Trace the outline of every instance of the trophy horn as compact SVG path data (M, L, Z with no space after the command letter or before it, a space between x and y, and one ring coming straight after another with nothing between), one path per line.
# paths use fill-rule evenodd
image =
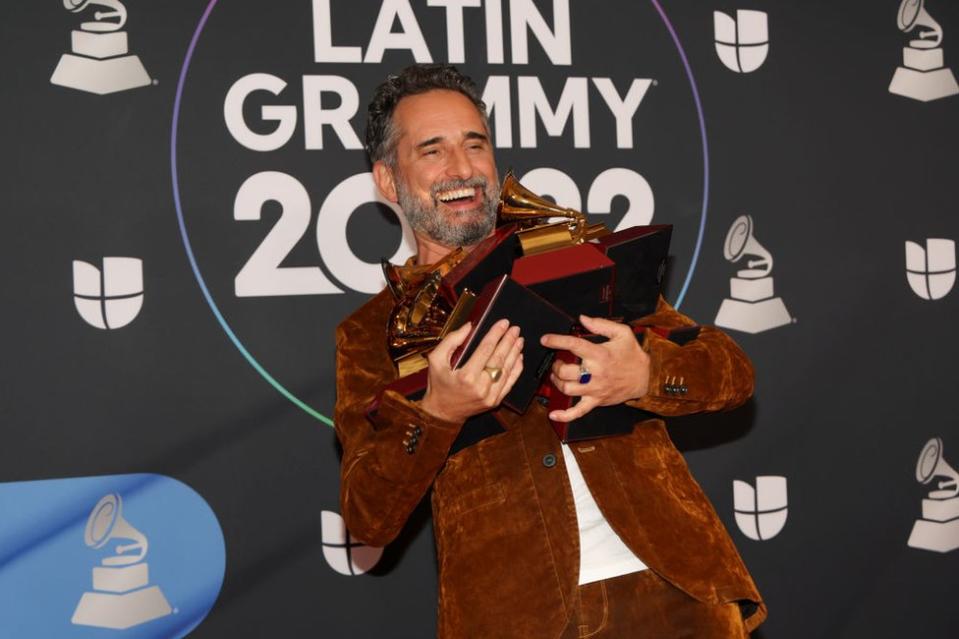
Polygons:
M381 258L381 268L384 279L395 301L402 300L405 293L404 284L398 268L389 262L386 258Z
M534 193L520 183L510 169L504 178L502 186L498 214L499 221L507 223L517 223L520 229L517 233L525 256L581 243L608 234L609 230L602 224L589 224L584 213L560 206ZM563 218L560 222L549 223L550 218Z
M584 220L585 216L580 212L567 208L562 207L534 193L520 183L510 169L505 176L501 190L499 213L500 219L506 222L518 222L521 227L525 224L535 225L545 223L552 217L559 217L570 220Z

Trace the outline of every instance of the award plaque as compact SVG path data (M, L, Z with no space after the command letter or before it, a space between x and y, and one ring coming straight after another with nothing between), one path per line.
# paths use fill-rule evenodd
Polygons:
M518 325L525 340L523 372L504 399L504 405L519 413L524 413L535 396L544 374L548 371L553 359L553 351L540 344L540 338L547 333L568 334L576 323L569 315L509 277L504 275L487 284L476 300L469 318L472 323L471 331L466 340L454 354L452 363L456 368L467 361L491 326L503 318L508 319L512 325Z
M454 307L464 290L481 291L487 283L501 276L510 274L513 268L514 261L523 254L516 231L516 224L507 224L496 229L492 235L481 242L443 278L439 291Z
M628 321L638 319L655 311L665 272L673 225L653 225L628 228L599 238L594 243L617 266L612 315Z
M468 319L473 325L463 344L453 354L451 363L455 369L467 362L492 325L504 318L509 320L511 325L518 325L525 340L523 372L503 401L504 405L518 413L524 413L535 396L543 378L552 363L553 351L540 344L540 338L547 333L568 334L576 324L575 320L560 309L507 275L502 275L488 283L477 296L465 289L458 307L464 322ZM410 375L402 376L383 390L393 390L412 400L420 399L426 387L428 370L422 369ZM379 396L370 407L369 412L375 411L379 404Z
M583 314L593 317L610 317L612 310L613 296L617 270L615 263L591 242L552 251L519 258L513 263L512 276L515 280L551 302L573 317Z

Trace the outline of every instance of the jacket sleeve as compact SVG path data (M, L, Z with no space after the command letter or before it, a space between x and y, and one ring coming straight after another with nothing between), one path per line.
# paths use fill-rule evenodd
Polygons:
M340 506L347 528L357 539L374 546L384 546L395 538L445 462L450 448L462 424L440 420L421 410L417 404L392 391L384 393L377 411L372 417L366 415L369 405L382 388L396 376L383 343L383 331L375 335L366 327L347 320L337 330L335 431L343 449L341 465Z
M754 391L754 372L751 362L739 346L721 330L711 326L702 326L696 338L681 346L649 329L644 329L643 347L650 357L649 388L647 395L640 399L626 402L632 406L665 416L673 416L732 409L745 403ZM673 328L696 325L692 320L674 309L661 297L655 313L638 321L640 325Z

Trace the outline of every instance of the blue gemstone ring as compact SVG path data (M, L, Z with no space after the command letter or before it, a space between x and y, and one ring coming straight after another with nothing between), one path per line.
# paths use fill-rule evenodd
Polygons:
M592 377L591 373L585 366L581 365L580 369L579 384L588 384Z

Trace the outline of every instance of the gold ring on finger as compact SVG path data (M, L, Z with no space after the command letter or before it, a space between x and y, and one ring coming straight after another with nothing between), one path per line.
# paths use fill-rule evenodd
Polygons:
M491 379L494 383L498 381L501 377L503 372L501 368L489 366L485 366L484 371L489 375Z

